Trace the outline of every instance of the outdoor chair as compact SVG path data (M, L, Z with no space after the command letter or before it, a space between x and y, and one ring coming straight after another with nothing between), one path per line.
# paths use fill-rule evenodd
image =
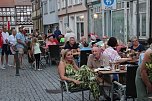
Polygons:
M47 63L48 65L49 60L48 62L49 58L48 52L46 52L46 50L42 47L40 47L41 52L40 59L40 64L43 68L43 65L45 68ZM45 62L45 63L44 64L44 62Z
M91 53L91 50L84 50L80 52L80 67L83 65L87 65L88 57Z
M82 101L84 101L84 91L86 91L90 89L88 88L78 88L74 87L76 88L73 87L72 89L69 89L68 84L69 83L71 83L69 81L61 80L60 79L61 89L62 101L63 101L64 90L68 96L68 101L71 101L70 93L71 95L71 93L82 92ZM90 90L89 92L89 101L90 99Z
M51 63L50 63L51 65L53 60L54 61L58 64L59 63L61 54L60 53L61 51L59 45L51 45L47 46L49 47L49 55Z

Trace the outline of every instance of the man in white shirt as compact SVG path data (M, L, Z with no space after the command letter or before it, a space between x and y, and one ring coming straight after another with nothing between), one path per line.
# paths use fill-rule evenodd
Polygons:
M4 60L4 53L5 55L6 65L9 66L8 63L8 59L9 51L8 47L9 49L8 44L9 33L5 31L7 31L7 26L5 25L3 25L3 30L2 34L3 42L2 50L1 61L1 69L5 69Z

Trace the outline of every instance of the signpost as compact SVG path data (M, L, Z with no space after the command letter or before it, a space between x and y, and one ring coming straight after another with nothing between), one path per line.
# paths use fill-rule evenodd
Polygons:
M102 0L102 9L107 10L116 9L116 0Z

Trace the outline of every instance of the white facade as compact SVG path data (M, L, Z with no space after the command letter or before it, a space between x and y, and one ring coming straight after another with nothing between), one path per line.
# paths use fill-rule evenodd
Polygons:
M56 26L58 26L59 21L58 16L57 1L58 0L47 0L43 1L42 5L43 3L43 21L44 31L46 34L49 28L50 25L52 32L54 31Z
M85 6L85 0L67 0L69 2L66 2L66 0L62 0L58 0L58 9L59 13L58 11L59 21L59 26L62 33L63 34L67 33L66 32L66 28L69 26L70 29L75 33L77 37L77 41L80 41L81 36L86 36L84 37L88 38L88 24L87 20L88 22L87 8Z
M131 2L123 0L117 0L117 9L109 10L103 10L101 6L101 4L97 3L99 4L90 5L89 12L89 33L96 33L100 38L105 35L110 36L108 37L113 36L117 38L117 39L122 41L123 42L127 43L128 39L132 38L133 36L137 36L137 22L136 17L137 19L136 5L136 1ZM150 8L149 1L151 0L140 0L139 5L139 16L140 20L138 21L140 29L139 32L140 32L139 39L145 39L149 38L149 16ZM92 17L95 13L97 16L97 18Z

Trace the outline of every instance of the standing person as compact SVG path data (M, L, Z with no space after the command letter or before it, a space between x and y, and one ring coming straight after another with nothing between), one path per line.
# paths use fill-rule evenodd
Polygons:
M69 42L70 37L74 37L76 41L76 36L68 26L66 29L66 33L64 37L65 39L65 44L68 40Z
M0 54L2 51L3 40L2 35L2 29L0 29ZM3 69L5 68L2 68L0 65L0 69Z
M8 41L9 33L7 31L7 26L5 25L3 25L3 30L2 34L3 42L2 50L1 63L2 66L1 67L2 69L6 69L3 67L5 67L4 63L3 59L4 61L4 55L5 53L6 66L10 66L8 63L8 58L9 52L8 45Z
M150 62L151 64L152 59L151 61L150 57L152 54L152 40L150 37L148 41L148 42L150 46L146 51L144 54L144 59L143 57L142 62L139 66L136 72L136 76L135 80L137 95L137 101L148 101L148 97L152 96L152 83L149 77L150 74L149 73L150 70L146 67L146 63Z
M40 63L40 57L41 51L40 50L40 46L36 37L35 36L32 40L32 52L34 55L36 61L36 65L35 70L41 70L43 69L40 69L39 65Z
M57 26L55 31L54 32L55 38L59 41L60 41L60 37L58 36L61 36L61 31L60 31L58 26Z
M16 31L14 27L12 30L12 35L9 36L9 41L11 53L14 55L14 62L13 67L15 67L15 61L16 63L15 58L15 46L17 42L16 37Z
M23 58L24 52L24 48L26 48L25 37L23 33L22 34L23 28L21 25L19 28L19 31L16 35L17 42L16 47L19 53L20 67L21 69L25 69L22 65Z

